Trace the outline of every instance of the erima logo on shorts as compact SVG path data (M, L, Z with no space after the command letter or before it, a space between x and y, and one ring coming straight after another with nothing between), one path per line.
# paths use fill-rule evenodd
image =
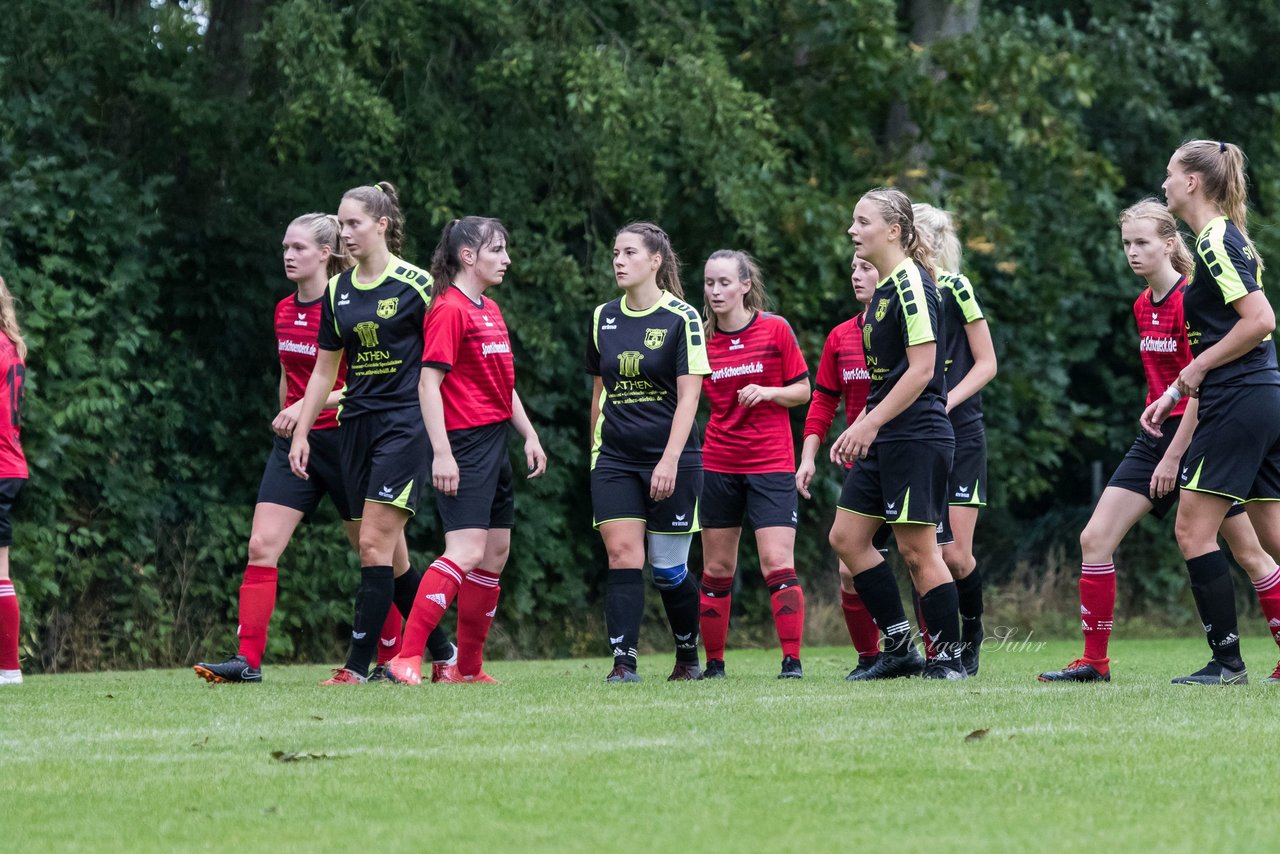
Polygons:
M682 515L676 515L672 524L677 527L688 527L690 523L686 520L687 513Z
M394 498L394 494L391 489L388 485L384 484L379 493L380 497L389 499Z
M886 510L887 514L892 515L897 515L898 512L896 506L896 502L892 503L886 503Z

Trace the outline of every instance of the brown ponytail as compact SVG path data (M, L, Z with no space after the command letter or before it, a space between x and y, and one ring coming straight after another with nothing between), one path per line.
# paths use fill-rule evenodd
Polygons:
M468 216L461 219L454 219L445 226L431 260L430 272L433 279L432 294L438 295L451 285L461 269L460 252L463 247L478 251L498 237L508 241L508 232L501 221L494 218Z
M932 277L937 278L933 260L934 249L929 234L916 230L912 202L906 194L895 188L879 187L865 193L862 199L874 202L888 225L899 224L901 231L900 246L910 257Z
M641 221L630 223L618 230L615 236L625 233L632 233L640 236L647 252L661 255L662 261L656 275L658 286L684 300L684 293L680 278L680 263L667 234L656 224Z
M1247 160L1242 149L1231 143L1207 140L1194 140L1183 143L1175 154L1184 170L1200 176L1206 199L1217 206L1238 228L1257 261L1259 271L1263 268L1262 259L1247 232L1247 176L1245 171Z
M390 182L381 181L373 185L353 188L344 193L343 199L351 199L361 202L366 212L376 219L386 218L388 222L385 238L388 249L394 256L400 256L403 250L404 232L404 219L397 190Z

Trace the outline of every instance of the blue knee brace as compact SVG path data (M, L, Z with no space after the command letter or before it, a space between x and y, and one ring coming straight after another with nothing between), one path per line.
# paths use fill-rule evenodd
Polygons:
M653 585L661 590L668 590L678 588L689 574L686 563L670 567L652 567Z

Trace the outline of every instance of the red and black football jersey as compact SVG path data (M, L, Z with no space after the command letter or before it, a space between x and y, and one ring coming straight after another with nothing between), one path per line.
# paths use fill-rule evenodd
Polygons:
M21 412L25 379L25 365L14 344L8 336L0 332L0 478L28 478L28 467L20 442Z
M286 383L285 407L290 406L302 398L316 362L317 342L321 321L323 297L307 302L300 302L296 292L278 302L275 311L275 327L279 359ZM312 429L327 429L337 426L337 410L321 410ZM346 368L344 362L340 366L334 389L340 389L345 381Z
M1162 395L1192 358L1187 339L1183 306L1186 278L1182 277L1162 299L1155 301L1150 288L1146 288L1134 302L1133 308L1139 336L1139 348L1148 390L1146 405L1150 405ZM1184 413L1188 401L1184 398L1175 405L1169 416L1178 416Z
M831 330L824 344L815 381L814 392L805 421L804 436L814 435L825 438L832 424L839 403L842 399L845 406L846 424L851 424L865 406L870 384L870 374L866 366L862 340L864 316L860 313Z
M446 430L473 428L506 421L511 419L515 372L508 330L497 304L483 295L477 304L457 287L451 286L437 297L427 319L424 348L422 358L423 365L449 372L441 386Z
M748 385L783 387L807 378L808 370L794 333L787 321L778 315L757 312L744 328L736 331L719 331L706 343L711 374L704 379L703 392L710 405L710 417L706 428L703 449L703 465L706 470L724 473L748 474L794 471L794 447L788 409L770 401L747 408L738 403L738 392Z

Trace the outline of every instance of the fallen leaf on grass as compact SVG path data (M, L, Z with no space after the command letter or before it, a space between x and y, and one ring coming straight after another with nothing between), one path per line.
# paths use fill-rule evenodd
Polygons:
M114 696L109 693L104 695L106 699L114 699Z
M318 721L323 721L324 719L323 717L316 715L310 715L311 719Z
M272 751L271 756L278 761L283 762L294 762L308 760L338 759L344 757L334 754L307 752L296 752Z
M191 747L202 747L206 746L209 740L209 736L207 736L201 741L197 741L192 743Z
M965 736L965 741L974 741L979 740L987 736L989 729L977 729Z

